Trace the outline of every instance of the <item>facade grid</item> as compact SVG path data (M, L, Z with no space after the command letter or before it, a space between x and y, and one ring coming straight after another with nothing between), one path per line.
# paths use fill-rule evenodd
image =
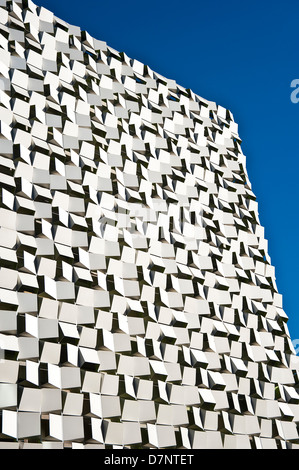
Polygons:
M193 93L122 53L28 1L0 1L0 407L1 415L0 448L186 448L240 448L245 449L298 448L299 397L298 392L298 359L293 348L264 233L259 220L257 201L251 189L237 126L230 111Z

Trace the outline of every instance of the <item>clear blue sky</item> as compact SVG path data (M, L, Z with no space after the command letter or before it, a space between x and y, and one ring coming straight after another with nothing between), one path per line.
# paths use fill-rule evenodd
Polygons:
M265 235L269 242L269 253L276 270L276 277L278 288L284 299L283 306L289 318L288 326L293 340L299 338L299 326L297 266L299 267L299 252L297 248L299 225L298 209L299 149L299 105L291 102L291 81L299 77L299 26L299 0L272 1L196 0L186 2L175 0L152 0L148 2L133 0L96 1L86 0L40 0L33 3L49 9L58 17L89 32L92 36L104 41L113 48L141 61L157 72L192 90L199 95L230 109L239 125L239 134L243 141L242 148L247 158L247 168L254 192L257 197L261 222L265 229Z

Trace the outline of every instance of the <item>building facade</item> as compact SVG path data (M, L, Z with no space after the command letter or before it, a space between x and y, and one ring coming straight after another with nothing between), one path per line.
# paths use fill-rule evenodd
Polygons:
M0 1L0 197L0 406L2 422L0 448L188 448L297 448L299 440L297 426L299 420L298 361L293 348L264 233L258 217L258 207L248 177L237 126L230 111L193 93L81 30L55 17L51 12L28 1Z

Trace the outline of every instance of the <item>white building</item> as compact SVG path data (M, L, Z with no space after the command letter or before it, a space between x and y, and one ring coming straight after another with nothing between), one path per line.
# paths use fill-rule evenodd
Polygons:
M52 13L29 2L24 8L21 1L0 1L0 181L1 192L0 223L0 403L2 418L1 448L125 447L130 448L297 448L299 415L298 374L299 367L289 334L281 296L277 291L274 269L268 256L264 230L259 221L257 203L248 178L237 125L230 111L189 91L77 28L54 17Z

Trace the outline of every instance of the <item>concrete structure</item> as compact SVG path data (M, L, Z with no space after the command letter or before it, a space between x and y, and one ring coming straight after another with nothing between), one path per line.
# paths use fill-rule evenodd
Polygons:
M0 1L0 181L1 191L0 224L0 406L2 417L0 448L122 448L298 448L298 363L287 328L287 320L277 288L256 201L249 182L237 126L230 111L200 97L96 39L29 1Z

